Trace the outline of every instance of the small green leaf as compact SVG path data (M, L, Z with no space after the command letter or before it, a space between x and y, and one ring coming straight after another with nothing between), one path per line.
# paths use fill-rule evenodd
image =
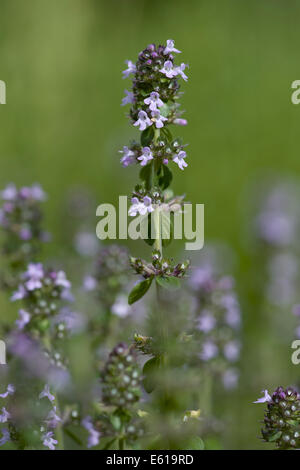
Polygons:
M155 387L154 377L153 376L159 367L160 365L160 361L159 357L154 357L145 363L145 364L143 368L143 374L144 376L143 385L147 393L151 394Z
M188 444L187 449L184 450L204 450L205 446L203 441L200 437L196 436L192 438L191 439Z
M282 431L280 431L274 434L269 437L268 438L268 442L273 442L280 438L282 434Z
M128 300L129 305L131 305L143 297L146 293L150 287L152 282L153 278L151 277L135 285L129 295Z
M121 421L120 417L116 415L112 415L110 418L111 423L113 427L115 430L119 430L121 427Z
M160 286L169 290L175 290L179 288L180 286L180 280L177 278L172 276L168 277L164 277L160 276L158 277L156 277L156 281Z
M154 130L153 126L150 126L141 133L141 143L143 147L145 146L149 146L152 141L154 137Z
M163 165L162 171L162 175L159 179L159 185L163 190L167 189L170 185L173 177L172 173L169 168L165 165Z
M142 168L139 175L141 180L144 181L145 185L145 188L149 190L151 187L151 182L152 168L152 164L150 163L149 165L149 163L143 167Z

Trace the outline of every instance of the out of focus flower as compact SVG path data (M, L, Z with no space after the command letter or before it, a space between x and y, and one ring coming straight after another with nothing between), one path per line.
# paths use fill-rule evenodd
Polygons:
M130 75L135 73L136 71L136 67L134 63L132 61L128 60L125 62L127 65L127 69L122 72L123 74L123 78L127 78Z
M90 416L86 416L82 421L82 425L88 432L88 445L87 443L88 448L91 448L96 446L100 443L100 439L101 433L95 429L92 420Z
M39 397L39 399L41 399L45 397L49 399L50 403L51 402L55 400L55 396L51 394L49 385L47 383L44 388L40 394Z
M42 441L44 446L49 448L49 450L55 450L55 446L59 443L58 442L57 440L53 438L54 434L52 431L49 431L42 436Z

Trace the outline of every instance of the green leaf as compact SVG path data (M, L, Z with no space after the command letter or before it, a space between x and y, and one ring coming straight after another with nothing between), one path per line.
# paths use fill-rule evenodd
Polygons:
M128 300L129 305L131 305L143 297L146 293L150 287L152 282L153 278L151 277L135 285L129 295Z
M144 148L144 146L149 146L152 141L154 137L154 130L153 126L150 126L141 133L141 144Z
M167 104L163 104L165 105L161 106L159 110L161 115L167 118L170 112L170 109L168 105Z
M172 173L169 168L165 165L163 165L162 170L162 176L159 178L158 183L159 181L159 186L164 190L168 188L170 185L173 177Z
M143 374L144 376L143 385L147 393L151 394L155 387L154 375L160 365L160 358L158 357L154 357L145 363L145 364L143 368Z
M280 438L282 434L282 431L278 431L280 432L277 432L269 437L268 438L268 442L273 442Z
M151 187L151 183L152 167L152 163L148 164L143 167L142 168L139 175L141 180L144 181L145 185L145 187L148 191Z
M191 439L188 444L187 449L184 450L204 450L205 446L203 441L200 437L196 436L192 438Z
M121 427L121 421L120 417L114 414L115 415L110 416L110 419L111 423L115 430L119 430Z
M160 276L158 277L156 277L156 282L162 287L169 290L175 290L179 288L180 286L180 280L177 278L172 276L168 277L164 277Z

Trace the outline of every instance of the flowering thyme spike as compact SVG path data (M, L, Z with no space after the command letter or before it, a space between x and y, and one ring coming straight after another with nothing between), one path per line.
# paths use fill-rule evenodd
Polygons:
M151 44L139 54L137 62L127 61L128 68L123 72L124 78L132 76L132 87L131 91L125 90L126 95L121 104L131 104L129 115L132 125L141 131L140 142L133 141L127 146L123 146L121 164L125 167L137 163L141 168L140 175L141 183L136 186L132 194L129 216L134 217L139 214L148 220L148 238L147 243L154 246L153 263L149 264L142 260L131 258L131 264L136 273L141 274L146 280L136 286L129 297L130 304L141 298L149 288L153 279L181 277L185 274L189 262L182 263L175 266L168 260L162 258L162 248L172 240L172 230L171 213L182 212L183 197L170 197L170 191L166 191L172 180L172 173L169 166L176 165L182 170L187 167L185 147L178 138L173 138L170 128L170 124L186 125L187 121L182 119L178 101L180 97L180 79L186 81L187 77L184 72L187 66L183 63L175 65L174 55L181 52L175 48L173 39L169 39L166 46Z
M296 390L291 387L285 389L282 387L278 387L271 397L266 389L264 392L264 396L253 403L267 403L267 409L264 418L262 432L263 439L267 442L274 442L279 449L300 449L300 396Z
M25 267L28 261L33 260L40 250L41 243L47 241L50 236L41 229L42 213L39 205L46 200L46 195L41 187L36 184L29 187L22 187L18 190L14 184L9 184L5 189L0 192L0 198L2 201L2 206L0 209L0 224L6 237L3 244L3 252L7 259L11 273L7 274L16 274ZM8 276L3 279L3 284L8 287L12 284L16 277L12 280Z

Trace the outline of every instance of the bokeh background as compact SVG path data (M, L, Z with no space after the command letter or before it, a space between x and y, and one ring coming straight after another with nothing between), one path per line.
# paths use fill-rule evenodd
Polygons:
M189 81L184 86L183 106L190 125L179 130L188 146L188 167L184 172L176 171L173 186L176 193L185 193L190 201L205 204L205 234L207 242L216 241L229 245L234 261L228 267L236 277L243 313L243 350L239 390L225 396L220 405L228 423L222 444L226 449L265 448L258 438L263 407L252 404L262 389L298 383L300 368L290 363L293 329L283 340L280 328L272 327L270 317L263 316L256 282L262 271L261 258L254 254L249 235L252 200L255 194L255 184L271 173L283 177L300 178L300 163L298 145L300 107L291 104L291 82L299 78L299 24L300 4L295 0L251 0L191 0L187 1L101 0L0 0L0 78L7 84L7 104L0 107L0 187L12 181L19 185L39 182L50 196L46 206L46 225L53 235L53 240L48 249L54 256L69 250L72 240L64 205L72 188L84 188L92 194L94 209L102 202L116 203L120 194L128 194L136 181L137 172L120 168L118 151L137 132L128 125L124 108L119 108L124 89L130 85L120 76L126 59L135 59L138 52L151 42L164 43L169 38L174 38L179 49L183 51L182 59L189 64ZM0 318L15 319L15 311L3 297L0 304ZM135 252L143 253L143 245L135 244ZM287 323L291 312L285 313Z

